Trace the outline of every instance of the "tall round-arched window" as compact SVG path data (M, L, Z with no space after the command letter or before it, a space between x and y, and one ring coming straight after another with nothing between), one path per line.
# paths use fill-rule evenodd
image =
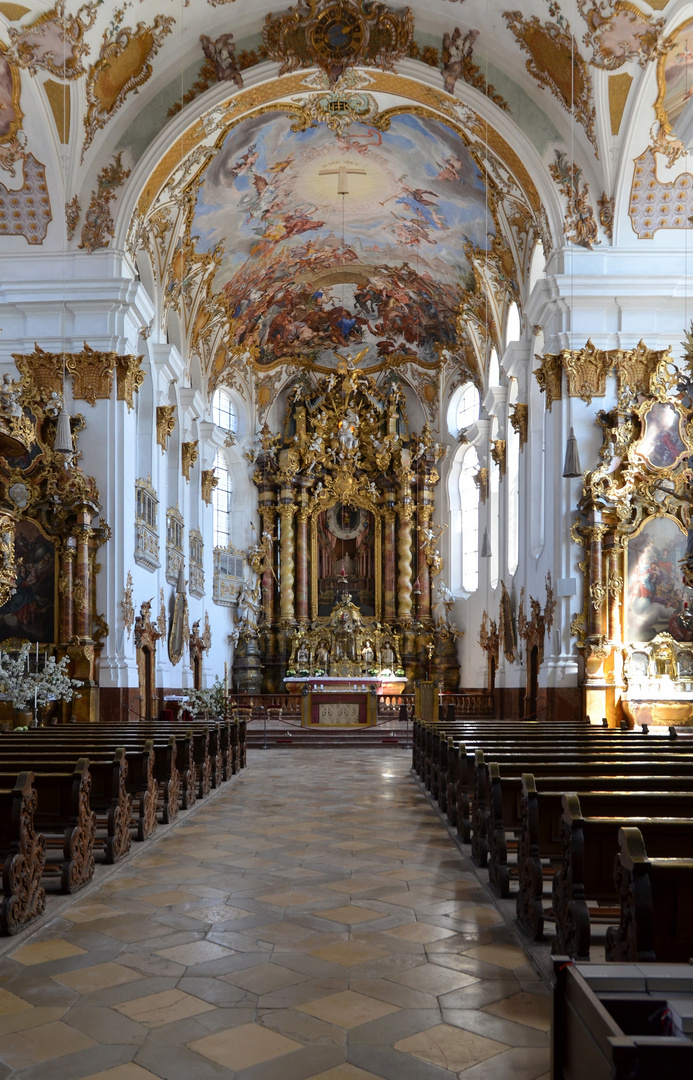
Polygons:
M480 405L480 397L478 389L471 382L464 387L457 404L456 419L456 429L460 431L479 419Z
M219 450L215 458L214 469L215 476L218 482L213 491L214 539L214 548L226 547L230 544L232 489L231 477L224 456Z
M220 387L214 393L212 401L212 410L213 420L215 424L227 431L234 434L237 432L238 422L236 409L230 391L224 387Z
M508 311L506 326L506 336L505 334L506 345L512 342L519 341L521 334L521 325L519 311L517 304L513 302Z
M500 367L498 355L496 349L493 348L490 355L488 369L488 386L498 386L500 383Z
M475 481L479 465L476 449L470 447L465 454L462 464L459 483L461 509L462 585L467 592L474 592L478 587L479 529L479 490Z

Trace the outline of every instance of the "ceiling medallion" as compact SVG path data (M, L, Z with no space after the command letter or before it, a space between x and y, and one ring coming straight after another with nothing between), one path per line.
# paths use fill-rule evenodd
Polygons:
M307 8L300 4L277 18L268 13L263 31L263 39L269 58L281 63L280 75L302 67L319 66L326 72L332 84L336 83L347 68L360 64L391 70L394 63L406 54L413 39L413 18L408 8L399 13L392 12L382 3L369 0L307 0Z

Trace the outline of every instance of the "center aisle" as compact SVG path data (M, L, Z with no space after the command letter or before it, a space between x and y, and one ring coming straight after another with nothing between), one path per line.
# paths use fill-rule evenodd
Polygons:
M28 1080L220 1080L454 1080L534 1080L549 1074L549 993L456 846L410 774L410 753L404 750L289 750L254 751L247 771L130 860L103 883L8 954L0 965L0 1076Z

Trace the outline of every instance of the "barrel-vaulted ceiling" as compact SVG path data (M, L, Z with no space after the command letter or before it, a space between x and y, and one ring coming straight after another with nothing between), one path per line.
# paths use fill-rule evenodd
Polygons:
M301 0L292 7L262 0L56 0L0 1L0 240L89 256L108 247L127 250L155 300L161 325L198 364L209 387L243 363L264 374L305 363L328 371L345 353L369 370L406 365L415 384L451 362L480 382L491 346L500 344L508 305L526 300L532 251L540 240L547 254L569 242L583 247L628 243L688 228L692 197L678 127L685 127L693 48L693 3L669 0L525 0L521 10L499 0L412 0L408 5L367 0Z

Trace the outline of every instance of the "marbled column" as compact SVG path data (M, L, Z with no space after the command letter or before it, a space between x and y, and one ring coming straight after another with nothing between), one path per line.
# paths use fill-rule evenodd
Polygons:
M279 509L280 525L280 590L279 603L280 619L283 624L293 623L295 606L295 591L293 518L295 511L295 507L282 502Z
M404 505L399 507L398 550L398 571L397 590L398 618L406 620L411 619L412 611L412 548L411 527L412 507Z
M80 640L91 640L91 618L92 610L91 587L90 560L91 515L85 510L78 514L79 527L76 536L77 542L73 593L74 607L74 625L76 634Z
M383 580L383 618L386 623L392 622L396 616L396 543L395 510L391 507L387 507L383 512L383 559L384 563Z
M621 599L623 584L621 573L621 548L612 547L606 556L609 561L609 566L607 578L608 586L608 635L611 641L622 642L621 615Z
M274 565L275 558L274 543L269 539L267 550L267 559L269 564L262 575L261 584L263 610L267 624L271 625L274 621L275 599L275 586ZM262 519L263 532L271 538L275 536L276 512L274 506L263 506L260 511Z
M419 522L417 556L418 573L417 577L420 592L417 598L417 616L420 621L427 622L431 615L431 583L430 570L426 554L424 550L425 538L423 530L428 526L430 510L428 507L421 507L419 511Z
M63 550L60 565L60 580L59 584L60 608L59 641L66 644L72 637L74 633L73 605L74 583L74 574L76 551L76 544L71 536L72 543Z
M601 512L597 509L593 509L590 518L590 522L587 531L590 540L589 557L589 596L587 634L592 637L602 635L604 619L603 614L604 602L606 598L606 589L603 578L603 539L606 527L601 521Z
M307 621L309 617L309 595L310 585L308 573L309 556L308 545L308 520L309 510L305 507L301 507L298 511L296 533L296 616L299 621Z

